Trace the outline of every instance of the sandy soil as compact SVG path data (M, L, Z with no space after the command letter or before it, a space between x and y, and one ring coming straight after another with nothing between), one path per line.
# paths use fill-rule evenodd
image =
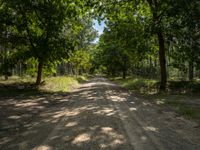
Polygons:
M22 96L6 98L0 98L0 150L50 150L124 150L195 150L200 149L200 129L196 128L197 124L181 117L171 111L158 106L140 98L103 78L94 78L73 91L68 95L53 94L32 96Z

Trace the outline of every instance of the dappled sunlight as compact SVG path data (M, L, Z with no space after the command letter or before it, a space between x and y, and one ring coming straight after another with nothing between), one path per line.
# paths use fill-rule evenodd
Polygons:
M87 142L91 140L91 135L87 133L82 133L84 134L80 134L76 137L75 138L72 142L72 144L80 145L81 144Z
M95 114L102 115L111 116L117 113L116 112L113 108L104 107L103 109L102 107L102 109L95 112L93 113Z
M147 136L142 136L139 138L143 141L146 141L147 140Z
M14 115L15 116L9 116L8 119L20 119L21 117L22 116L18 116Z
M44 97L40 97L36 99L38 101L39 99L39 101L47 99Z
M85 85L80 87L83 88L89 88L97 86L101 86L105 85L110 86L115 86L116 88L117 85L112 83L106 82L101 82L103 81L99 82L94 82L83 84Z
M133 107L129 108L130 111L137 111L137 108Z
M123 144L125 142L122 140L117 139L108 144L100 144L100 148L102 149L106 149L110 147L114 148L118 146L119 145Z
M85 95L90 96L90 92L86 91L82 92L81 91L80 95L83 96Z
M112 86L116 87L117 85L113 83L103 82L101 82L100 85L103 85Z
M160 100L156 101L157 106L158 105L161 105L165 103L165 101L161 100Z
M151 126L142 127L145 129L143 130L155 132L159 132L158 128Z
M106 81L101 82L95 81L95 83L89 83L74 91L70 95L49 94L30 97L14 99L6 101L3 104L1 100L0 102L1 107L6 111L0 114L4 120L0 123L0 125L7 127L0 135L0 144L2 144L5 150L9 144L12 150L12 148L24 147L22 149L43 150L64 149L75 150L79 149L110 150L118 149L127 150L135 148L135 144L137 149L137 144L146 145L150 145L154 147L155 136L161 137L161 127L153 123L155 121L151 114L155 115L160 121L161 117L157 111L152 111L153 107L152 102L144 101L125 91L114 87Z
M81 108L74 109L72 110L68 110L65 112L65 116L69 117L76 116L81 113L81 111L85 108L87 107L83 107Z
M151 106L153 105L149 102L142 102L144 106Z
M121 97L113 95L108 97L110 98L108 99L110 99L115 102L122 102L126 101L126 98Z
M50 138L50 140L54 140L60 138L60 136L54 136Z
M48 104L51 103L46 100L42 101L43 104Z
M112 127L101 127L101 133L103 133L107 135L109 135L109 137L122 139L123 137L123 136L119 134L115 131L114 130Z
M42 94L40 95L25 95L23 96L21 95L14 98L4 98L4 100L0 99L0 103L1 109L4 111L0 111L0 115L1 119L0 124L1 129L0 132L0 140L1 142L0 149L2 149L2 146L11 144L19 141L21 142L17 144L24 143L21 141L17 139L19 139L23 140L23 137L28 137L29 140L32 137L37 137L38 133L42 132L44 136L48 134L48 132L44 133L39 130L43 129L44 127L45 131L49 128L50 130L56 122L57 123L65 114L62 110L67 107L66 106L62 107L59 107L64 103L70 100L65 96L67 95L49 94ZM49 148L42 146L44 147L40 147L37 149L51 149L48 147ZM28 149L30 148L26 148L24 149Z
M37 147L32 149L33 150L53 150L50 146L44 145L40 146Z
M112 131L113 129L110 127L102 127L101 130L102 133L106 133L106 134Z
M87 98L89 100L94 100L96 97L88 95Z
M101 141L104 140L102 139L107 140L102 143L100 141L100 148L105 149L110 148L108 147L113 148L114 148L120 145L125 143L126 141L125 142L125 137L122 135L118 133L114 130L113 129L112 127L101 127L100 136L97 136L96 138Z
M59 100L58 98L59 102L69 102L69 100L65 98L63 99L59 98ZM55 100L56 102L56 99Z
M86 148L88 144L92 146L94 142L96 146L95 150L96 149L113 149L126 146L127 141L127 137L123 133L119 127L120 120L129 117L125 114L123 114L119 117L117 108L112 104L116 102L119 103L123 103L127 101L127 97L129 97L129 93L123 92L118 93L118 91L113 90L109 90L109 86L117 86L106 82L97 82L93 83L89 83L72 92L68 97L59 95L41 95L41 96L23 99L19 101L14 100L15 102L9 105L14 106L13 108L16 112L20 110L20 114L14 115L9 115L10 119L22 121L21 122L25 121L22 126L27 130L19 134L23 137L24 136L29 137L27 143L31 142L32 137L37 137L41 135L41 146L36 147L32 150L55 149L58 143L65 142L70 149ZM25 119L30 118L36 114L38 118L35 120L30 121ZM130 107L129 111L137 111L136 107ZM18 138L15 137L9 141L3 140L6 142L12 142ZM24 116L27 112L31 114L30 116Z
M59 118L62 117L66 115L66 111L64 110L60 111L55 112L53 116L51 117L55 118Z
M80 107L73 109L66 109L65 112L64 110L62 114L68 117L71 117L76 116L85 111L96 110L99 108L98 106L88 105ZM60 113L59 115L61 115Z
M27 107L34 106L38 106L40 104L38 102L28 101L23 101L20 103L15 104L16 107Z
M73 127L78 125L78 122L77 122L73 121L75 122L70 122L65 125L65 127Z

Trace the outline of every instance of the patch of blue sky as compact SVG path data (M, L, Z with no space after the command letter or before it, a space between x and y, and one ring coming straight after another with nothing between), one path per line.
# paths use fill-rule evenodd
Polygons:
M101 21L99 24L98 20L94 20L93 22L93 26L96 31L97 29L98 35L98 36L93 42L93 43L97 43L99 40L99 35L100 37L101 33L102 35L105 27L106 26L104 21Z

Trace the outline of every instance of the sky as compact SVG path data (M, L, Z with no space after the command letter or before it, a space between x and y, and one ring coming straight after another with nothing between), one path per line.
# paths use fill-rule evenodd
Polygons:
M105 24L103 20L102 22L101 20L100 25L97 20L92 21L94 22L94 26L93 24L94 30L95 28L98 32L99 37L101 34L102 34L105 27ZM93 43L97 43L99 40L99 38L96 38Z

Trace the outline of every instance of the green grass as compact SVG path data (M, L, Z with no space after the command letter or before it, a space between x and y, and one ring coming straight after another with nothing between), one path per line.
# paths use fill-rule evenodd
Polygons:
M34 78L29 77L31 76L25 76L21 77L17 76L12 76L8 78L10 79L7 80L3 79L5 78L1 76L0 79L0 84L5 84L6 85L20 83L31 83L35 82L36 79Z
M43 84L39 86L35 86L35 78L27 77L29 76L23 77L12 76L8 80L4 80L1 76L0 81L0 95L3 96L15 96L23 94L24 95L36 95L42 93L46 93L65 92L69 92L72 88L73 87L77 86L78 84L87 80L87 77L83 76L76 76L78 77L71 76L67 76L51 77L47 77L43 79Z
M144 94L155 94L159 92L159 81L155 79L150 79L139 77L130 77L126 79L122 79L122 78L117 77L115 78L109 78L113 81L130 90L134 90L136 92ZM167 93L176 94L200 94L199 92L200 90L200 81L198 80L192 81L194 82L186 81L181 81L169 80L167 84Z
M130 90L134 90L136 92L142 93L146 93L146 92L150 93L154 92L153 93L157 92L157 89L158 81L153 79L137 78L139 77L135 78L131 78L133 77L125 79L117 78L111 78L111 80L121 85L121 86L126 88Z
M196 120L200 125L200 97L199 93L200 89L200 82L197 80L193 82L185 81L169 81L167 85L167 92L165 93L160 93L158 92L159 82L156 80L152 79L148 79L137 77L130 77L126 79L124 79L117 77L119 78L111 78L111 80L117 83L123 87L133 91L138 94L138 95L159 105L168 107L177 113L189 119Z
M69 92L71 88L76 86L80 83L84 81L86 81L86 77L82 76L76 77L66 77L62 76L64 77L54 77L46 78L45 81L44 85L40 86L39 88L44 91L53 92Z

